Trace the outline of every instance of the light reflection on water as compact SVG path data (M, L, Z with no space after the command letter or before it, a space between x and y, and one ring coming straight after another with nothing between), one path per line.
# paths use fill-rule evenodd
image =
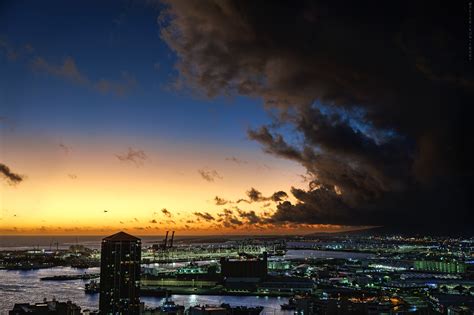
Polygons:
M28 271L14 271L0 270L0 314L6 314L12 308L15 303L34 303L41 302L44 298L51 299L54 297L60 301L65 301L70 300L76 303L84 309L98 309L98 295L89 295L84 293L84 284L87 282L82 280L60 281L41 281L39 278L49 276L67 274L67 275L99 272L99 268L90 268L86 270L67 267L55 267L52 268ZM242 305L251 306L263 306L264 310L261 314L291 314L291 312L282 312L279 304L288 303L288 298L244 296L221 296L199 295L173 295L172 298L176 303L188 307L192 305L203 304L215 305L223 303L227 303L234 306ZM147 306L154 307L161 305L164 298L146 297L140 298Z

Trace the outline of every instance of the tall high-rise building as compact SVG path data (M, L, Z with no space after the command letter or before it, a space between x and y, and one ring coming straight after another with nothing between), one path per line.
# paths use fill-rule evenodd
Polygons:
M124 232L120 232L102 239L101 250L100 297L99 307L101 314L139 314L140 301L139 297L140 291L140 273L141 251L141 240Z

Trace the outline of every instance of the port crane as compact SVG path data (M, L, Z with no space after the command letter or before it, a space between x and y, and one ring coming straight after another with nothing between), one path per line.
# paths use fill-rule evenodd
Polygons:
M161 244L157 244L153 245L154 250L159 249L164 250L168 249L173 248L173 244L174 240L175 231L172 231L171 237L168 242L169 231L166 231L166 235Z

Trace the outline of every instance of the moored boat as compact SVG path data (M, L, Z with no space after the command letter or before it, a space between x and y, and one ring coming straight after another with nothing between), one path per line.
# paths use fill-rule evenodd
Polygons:
M93 280L89 281L91 282L85 284L85 293L88 294L94 294L99 293L99 283L97 281Z
M284 304L281 304L281 310L296 310L296 300L294 298L290 298L288 303Z

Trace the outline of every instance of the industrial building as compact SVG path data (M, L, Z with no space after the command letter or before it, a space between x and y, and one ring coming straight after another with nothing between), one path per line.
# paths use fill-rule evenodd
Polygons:
M432 261L430 260L418 260L414 262L415 270L420 271L440 272L445 273L464 273L466 270L466 266L464 263L455 261L443 260Z
M220 262L221 266L221 274L223 279L242 278L254 278L260 280L264 279L267 275L268 271L267 262L267 254L265 251L262 258L257 258L253 257L251 258L237 259L221 258Z
M255 291L257 288L257 284L265 279L268 273L267 258L267 254L265 251L262 258L252 257L243 257L240 259L221 258L220 262L221 268L221 273L222 281L225 287L230 290L238 290Z

